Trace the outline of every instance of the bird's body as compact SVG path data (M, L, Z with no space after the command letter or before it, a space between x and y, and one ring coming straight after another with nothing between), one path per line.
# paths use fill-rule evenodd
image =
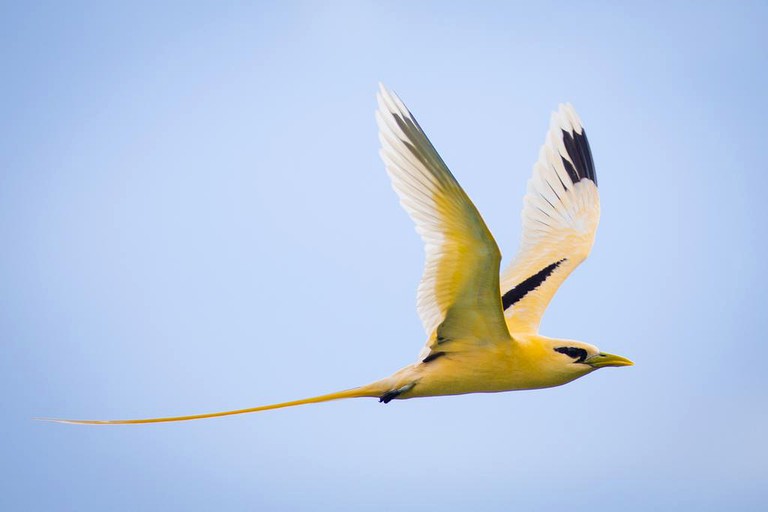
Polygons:
M234 411L176 417L130 420L52 420L80 424L127 424L178 421L245 413L346 398L374 397L385 403L395 399L547 388L562 385L604 366L631 366L629 359L599 352L596 346L578 341L550 338L537 334L541 317L561 282L589 255L597 228L600 211L596 177L591 152L581 123L571 105L561 105L552 122L524 197L522 243L516 259L499 275L501 254L482 218L410 113L394 94L381 86L377 113L383 160L403 207L410 214L426 246L426 267L418 289L417 306L428 340L417 361L385 378L361 387L311 398Z
M421 397L498 392L514 390L537 389L558 386L569 382L593 370L589 365L563 369L551 362L560 358L552 356L552 346L582 344L568 340L554 340L541 336L521 333L504 340L488 341L480 346L473 342L473 348L466 351L456 351L425 362L419 361L372 385L388 390L381 394L406 389L394 398L403 399Z

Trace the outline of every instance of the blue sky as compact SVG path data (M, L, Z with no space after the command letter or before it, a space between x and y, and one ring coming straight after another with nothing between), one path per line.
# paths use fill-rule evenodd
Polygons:
M766 227L765 92L768 88L768 10L763 2L662 2L620 7L604 2L174 2L156 3L5 2L0 7L0 283L0 383L4 392L0 474L0 508L7 510L512 510L681 510L758 510L768 498L768 374L765 370L768 290L764 260ZM573 102L588 129L601 189L602 219L592 257L564 284L544 319L542 333L587 341L636 360L634 368L603 370L566 386L538 391L379 403L355 400L200 422L137 427L89 428L32 422L34 416L89 418L140 417L225 410L309 396L370 382L414 361L424 338L415 309L415 289L422 270L422 245L399 205L379 159L373 110L379 80L399 92L480 210L509 262L518 244L522 195L553 110L561 101Z

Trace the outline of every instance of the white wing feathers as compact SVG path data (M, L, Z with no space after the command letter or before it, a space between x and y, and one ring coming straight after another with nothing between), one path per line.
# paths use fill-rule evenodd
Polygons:
M502 312L499 285L500 252L491 234L474 206L446 166L412 115L395 94L381 86L378 96L378 110L376 114L381 144L381 155L401 204L411 217L425 244L426 259L424 273L417 293L417 309L429 339L422 357L428 355L430 347L449 341L473 341L509 338ZM440 351L451 349L446 346L456 344L441 345Z
M421 357L428 356L431 350L450 351L462 344L442 344L448 341L472 343L509 340L509 333L536 333L544 311L562 282L590 253L599 220L600 210L596 176L588 141L580 120L571 105L562 105L552 116L550 128L529 182L522 212L523 231L519 254L499 278L500 253L494 239L474 206L446 166L414 118L397 96L381 86L378 96L379 109L376 114L382 148L381 155L401 203L413 220L425 244L426 262L417 297L417 309L429 338Z
M559 111L552 115L550 128L529 182L522 212L523 229L520 249L515 259L501 275L501 291L506 320L510 332L537 332L544 311L562 282L590 254L599 220L600 208L596 177L590 149L583 126L573 108L568 104L559 106Z

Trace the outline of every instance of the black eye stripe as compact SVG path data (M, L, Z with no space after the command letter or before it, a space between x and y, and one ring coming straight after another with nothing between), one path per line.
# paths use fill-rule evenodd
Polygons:
M562 353L574 359L579 363L584 362L588 355L587 351L583 348L571 347L558 347L554 349L557 352Z

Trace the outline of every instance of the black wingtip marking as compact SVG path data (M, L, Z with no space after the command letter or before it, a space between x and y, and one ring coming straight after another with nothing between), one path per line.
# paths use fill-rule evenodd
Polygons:
M504 311L522 299L529 293L539 287L567 258L564 258L547 266L532 276L526 279L507 292L502 297L502 305Z
M447 354L446 353L446 352L439 351L441 352L436 352L430 353L427 357L422 360L422 363L427 363Z
M596 175L591 151L585 130L583 128L581 133L562 130L562 139L570 161L564 157L561 157L566 171L574 184L584 179L590 180L597 185Z

